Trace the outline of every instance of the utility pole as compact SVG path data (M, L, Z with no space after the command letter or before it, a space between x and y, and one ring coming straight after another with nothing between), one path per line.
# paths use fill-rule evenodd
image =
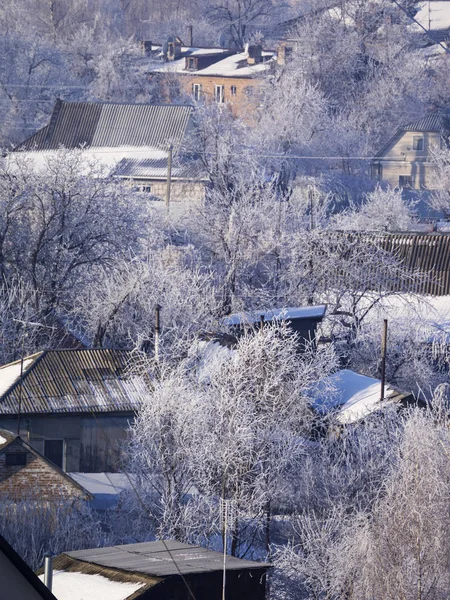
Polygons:
M226 569L227 545L227 537L228 527L229 522L233 520L233 508L232 501L220 498L220 513L222 529L223 545L223 575L222 596L222 600L226 600Z
M384 401L385 391L385 374L386 360L387 342L388 324L388 320L384 318L384 324L382 337L381 352L381 360L382 358L381 367L381 394L380 401Z
M170 209L171 184L172 174L172 169L173 149L173 145L169 143L168 152L168 161L167 172L166 195L166 205L167 213L169 213Z
M20 379L19 398L18 407L17 430L17 436L20 436L21 419L21 415L23 392L23 382L24 360L24 345L26 333L25 325L23 325L23 329L21 349L20 375Z
M159 362L160 358L160 334L161 330L160 325L160 316L161 306L158 304L156 304L155 309L155 319L154 342L154 357L156 362Z

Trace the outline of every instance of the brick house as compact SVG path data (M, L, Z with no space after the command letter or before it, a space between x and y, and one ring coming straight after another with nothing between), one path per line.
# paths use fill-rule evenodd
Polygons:
M229 106L234 115L250 120L254 115L254 109L260 105L262 92L267 80L267 76L275 71L276 57L274 51L264 51L260 45L247 45L244 51L216 48L190 47L183 46L180 39L173 35L162 47L159 57L164 64L149 69L149 77L158 77L158 75L172 76L177 80L183 92L198 102L215 102Z
M131 372L135 362L134 355L124 350L104 349L64 349L43 351L0 368L0 427L17 432L18 417L20 413L20 435L31 446L64 471L71 472L117 472L122 466L127 431L151 386L151 379L145 374L136 376ZM22 363L24 372L21 378Z
M8 431L0 430L0 499L16 500L25 498L29 499L50 500L92 500L91 496L83 487L54 464L33 448L21 438Z

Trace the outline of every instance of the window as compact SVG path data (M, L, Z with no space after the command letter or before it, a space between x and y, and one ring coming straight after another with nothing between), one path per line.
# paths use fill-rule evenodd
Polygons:
M201 100L202 96L202 85L197 83L194 83L192 86L192 90L193 96L195 101L199 102Z
M144 185L140 186L140 191L146 193L151 193L152 191L152 187L149 185Z
M403 175L401 176L399 176L399 187L404 188L412 188L412 178L411 176Z
M44 456L52 462L57 466L62 469L63 467L64 441L60 439L54 440L44 440Z
M231 85L231 94L232 96L236 96L237 92L237 87L233 85L232 87Z
M254 88L251 86L249 86L245 88L245 92L247 96L252 96L254 92Z
M222 85L215 85L214 93L214 97L215 101L219 103L223 103L225 102L224 93L224 86Z
M195 58L188 58L187 61L187 69L190 70L197 70L197 59Z
M26 464L26 453L22 452L20 453L6 453L5 456L5 464L8 466L25 466Z
M413 136L413 150L422 151L424 148L424 138L421 136Z

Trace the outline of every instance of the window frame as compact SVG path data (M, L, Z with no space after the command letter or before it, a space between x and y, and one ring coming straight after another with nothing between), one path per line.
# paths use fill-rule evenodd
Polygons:
M422 135L414 135L413 138L413 147L412 145L413 150L418 151L420 151L419 152L424 150L424 136Z
M202 85L201 83L193 83L192 86L192 94L196 102L200 102L202 97L203 90Z
M215 101L219 104L224 104L225 102L225 85L215 84L214 89L214 97Z
M231 96L235 96L234 97L237 95L237 86L233 85L232 85L230 89Z
M25 452L6 452L5 455L5 466L26 466L27 462L27 453ZM15 458L11 463L12 457L16 457ZM19 456L21 460L17 460L18 458Z

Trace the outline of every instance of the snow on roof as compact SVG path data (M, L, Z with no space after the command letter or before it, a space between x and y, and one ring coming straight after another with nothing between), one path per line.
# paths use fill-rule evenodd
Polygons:
M0 397L20 378L22 368L24 373L26 369L35 359L34 356L23 360L23 368L20 360L0 368Z
M130 476L125 473L68 473L71 477L91 494L94 498L91 503L94 509L99 510L105 510L116 505L122 492L131 488Z
M317 306L297 307L290 307L250 313L234 314L222 320L223 325L239 325L243 323L258 323L263 315L265 321L270 321L279 319L284 320L309 319L315 319L320 320L324 317L326 310L326 305L315 305Z
M196 362L195 366L198 379L201 383L207 383L211 380L211 375L219 371L224 362L230 359L235 351L232 348L221 343L219 339L213 339L211 340L201 340L197 342L190 348L189 352L190 356L194 358Z
M419 3L419 9L414 18L426 29L432 31L437 31L450 28L450 2L446 1L439 1L429 0ZM418 25L415 23L415 29L419 29Z
M184 57L152 69L153 72L163 72L184 73L194 75L223 76L228 77L250 77L270 70L271 66L271 60L274 56L273 52L263 51L262 55L265 61L254 65L247 65L247 54L244 52L231 55L224 58L205 68L195 71L185 70L186 63Z
M318 383L312 392L312 407L318 412L324 415L334 410L337 410L337 420L343 424L353 423L384 407L395 399L399 400L405 396L386 384L384 396L387 401L380 403L381 393L381 380L359 374L350 370L344 369L326 378Z
M54 571L52 591L57 600L124 600L147 584L143 582L125 582L113 581L98 574L87 574L75 572ZM40 574L39 578L43 580L44 576Z

